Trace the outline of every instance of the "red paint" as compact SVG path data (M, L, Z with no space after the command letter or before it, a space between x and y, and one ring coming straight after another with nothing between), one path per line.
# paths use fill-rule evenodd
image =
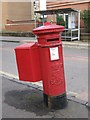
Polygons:
M60 32L64 30L64 27L62 26L58 26L54 24L54 25L49 23L45 23L45 25L37 28L33 30L34 34L37 35L38 41L37 43L30 43L23 45L19 46L15 48L16 56L17 63L19 75L19 79L25 81L36 82L42 79L43 83L43 85L44 93L51 96L56 96L61 95L66 92L65 87L64 67L63 62L62 44L60 34Z
M49 47L45 47L45 48L40 47L40 60L41 62L40 61L41 65L42 76L44 91L44 93L51 96L56 96L64 93L65 91L65 83L64 70L63 63L62 50L62 46L60 45L58 46L59 50L59 60L57 60L51 61L50 58L50 54Z
M64 30L64 27L46 23L45 25L40 27L33 30L34 34L36 34L38 39L38 43L40 55L41 72L43 74L41 75L43 82L44 93L51 96L57 96L61 94L65 93L65 84L64 69L63 60L62 45L61 41L60 32ZM55 60L52 61L50 57L50 48L55 48L53 47L58 47L58 51L59 59Z
M30 43L22 45L21 45L15 48L16 57L17 65L18 70L19 78L21 81L25 81L36 82L41 80L40 64L39 55L39 51L37 45L37 43Z

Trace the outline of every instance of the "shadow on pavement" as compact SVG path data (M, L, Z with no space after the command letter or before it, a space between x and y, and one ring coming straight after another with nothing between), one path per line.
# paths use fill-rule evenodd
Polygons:
M15 107L17 109L25 109L23 110L33 112L37 115L41 115L40 116L48 114L48 113L52 111L50 110L44 106L43 99L43 95L42 97L43 93L41 91L39 92L35 91L37 90L32 89L30 90L23 90L19 91L19 90L8 91L5 95L5 100L4 102L11 106Z

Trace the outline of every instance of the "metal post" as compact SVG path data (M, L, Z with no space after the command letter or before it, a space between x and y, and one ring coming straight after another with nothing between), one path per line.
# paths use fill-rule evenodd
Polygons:
M34 16L35 22L35 29L36 27L36 15Z
M36 12L35 14L36 8L36 0L33 1L34 11L34 15L35 25L35 29L36 27Z
M66 14L65 17L65 42L66 40L66 28L67 30L66 25Z
M72 40L72 11L71 13L71 42Z
M78 40L80 40L80 11L78 11Z
M44 13L43 15L43 26L44 24Z

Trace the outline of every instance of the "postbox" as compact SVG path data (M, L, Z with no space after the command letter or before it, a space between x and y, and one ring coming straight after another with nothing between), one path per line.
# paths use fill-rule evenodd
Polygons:
M18 70L19 80L24 81L32 82L36 82L41 80L41 74L40 65L39 54L39 50L37 45L38 44L33 42L31 43L27 43L16 47L15 50L16 56L17 66Z
M49 107L57 109L58 108L62 108L66 106L67 105L66 94L66 87L65 83L64 68L63 58L62 43L60 33L61 32L65 29L64 28L63 26L59 26L54 24L51 24L47 22L47 23L44 24L44 26L39 27L33 30L33 32L36 36L37 35L39 51L40 55L41 72L42 73L41 76L43 82L43 86L44 92L43 90L44 100L45 104Z
M63 57L62 44L60 33L61 32L64 30L64 27L49 23L50 22L45 22L44 25L33 30L33 32L37 37L37 41L39 42L34 43L30 43L16 47L15 49L16 55L17 64L18 68L19 78L21 80L32 82L36 82L42 80L43 86L43 90L44 102L47 107L57 109L66 107L67 103L66 90L65 80L64 69Z

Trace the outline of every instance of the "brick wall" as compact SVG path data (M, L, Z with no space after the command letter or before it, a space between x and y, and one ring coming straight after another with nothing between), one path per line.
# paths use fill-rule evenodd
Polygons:
M27 20L17 21L13 21L7 20L7 24L5 26L6 30L13 31L21 31L19 32L27 31L32 32L32 31L35 27L35 21L31 20Z
M62 3L64 2L60 3L62 2L47 2L47 7L48 11L50 9L57 9L70 8L83 11L83 10L87 9L85 10L89 9L89 6L90 2L72 2L68 3L68 1L66 2Z
M32 2L2 2L2 26L4 30L5 28L5 24L7 24L6 21L7 23L7 19L11 21L15 20L16 21L24 20L33 19L34 16L32 15L34 14L33 11L33 6Z

